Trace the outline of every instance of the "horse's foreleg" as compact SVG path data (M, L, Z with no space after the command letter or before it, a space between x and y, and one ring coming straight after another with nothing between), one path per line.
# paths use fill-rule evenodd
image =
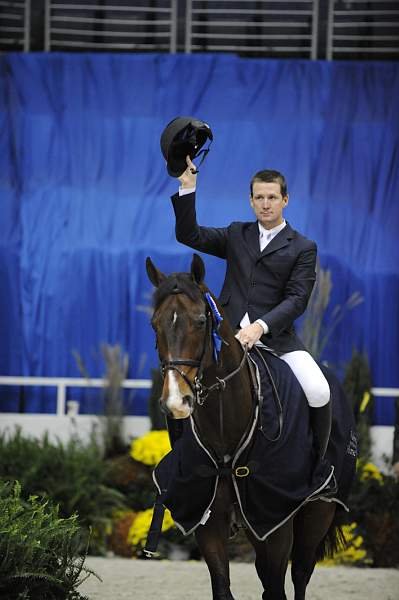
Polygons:
M212 591L214 600L234 600L230 590L229 566L227 551L227 538L221 536L219 528L213 531L209 526L199 527L196 532L196 538L202 555L208 567L211 579Z
M213 600L234 600L230 590L229 564L227 546L230 527L230 515L229 508L230 504L226 495L226 490L219 489L212 508L210 517L204 526L200 525L195 532L197 542L203 557L208 567L210 573L213 596Z
M262 597L263 600L286 600L285 587L285 577L292 546L293 537L292 530L292 520L290 520L263 542L258 541L251 533L247 532L247 536L254 547L256 554L256 560L255 564L258 575L262 583L264 590Z
M325 538L333 521L336 507L335 503L329 503L321 501L316 501L306 504L296 516L294 522L294 542L292 556L292 564L291 573L295 591L295 600L305 600L306 589L316 564L316 556L318 548Z

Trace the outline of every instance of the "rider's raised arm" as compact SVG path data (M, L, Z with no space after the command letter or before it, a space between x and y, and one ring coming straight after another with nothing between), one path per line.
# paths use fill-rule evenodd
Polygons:
M179 178L181 185L179 192L172 196L172 201L176 219L175 233L177 241L197 250L225 259L228 255L226 250L228 235L228 228L217 228L205 227L198 225L196 216L195 201L195 194L197 175L193 171L197 170L188 156L187 161L188 166L186 170Z

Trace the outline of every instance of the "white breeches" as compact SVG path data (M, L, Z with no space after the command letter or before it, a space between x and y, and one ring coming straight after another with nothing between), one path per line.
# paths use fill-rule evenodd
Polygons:
M327 381L321 370L315 361L309 353L305 351L292 351L279 356L281 359L288 364L299 382L311 407L320 407L326 405L330 399L330 389Z

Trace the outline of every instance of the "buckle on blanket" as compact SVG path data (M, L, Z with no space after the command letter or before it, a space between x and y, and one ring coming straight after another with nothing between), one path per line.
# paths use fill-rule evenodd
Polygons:
M236 477L245 477L249 475L250 473L250 471L248 467L246 466L240 466L235 469L234 473Z

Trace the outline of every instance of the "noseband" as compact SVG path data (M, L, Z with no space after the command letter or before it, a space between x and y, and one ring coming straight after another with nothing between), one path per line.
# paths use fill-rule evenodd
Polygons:
M189 387L193 395L195 403L202 406L210 393L217 390L222 391L225 389L227 381L237 374L245 364L247 356L247 348L245 347L243 356L239 366L224 378L216 377L216 383L207 387L202 384L204 365L207 343L209 337L211 333L212 314L209 308L206 312L206 325L202 352L199 360L185 359L175 359L161 362L161 369L163 377L165 377L166 372L170 370L176 371L182 378ZM199 368L193 382L188 377L179 367L186 366ZM172 292L174 294L184 293L179 288L175 288ZM229 343L222 339L223 344Z
M162 361L161 365L161 369L163 378L168 370L173 370L177 372L183 379L190 388L196 401L198 402L197 393L197 387L199 382L198 373L194 379L194 384L187 376L179 367L180 365L194 367L198 367L198 370L201 365L201 361L197 360L185 359L176 359L169 361Z

